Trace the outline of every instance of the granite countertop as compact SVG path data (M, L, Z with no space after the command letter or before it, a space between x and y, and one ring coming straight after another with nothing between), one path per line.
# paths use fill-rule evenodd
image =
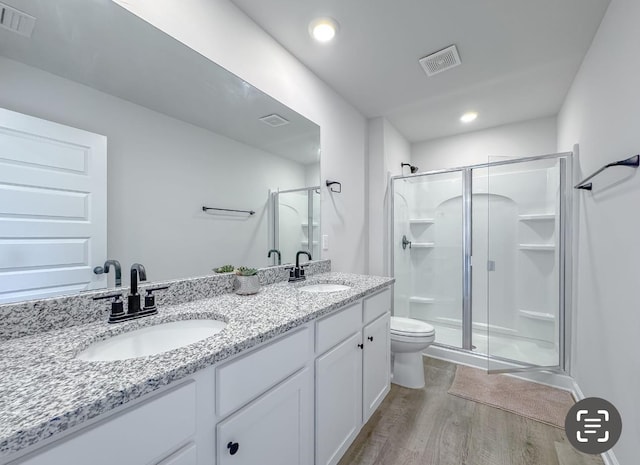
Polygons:
M114 325L103 322L71 327L6 341L0 345L0 457L7 456L177 380L319 317L393 283L393 278L330 272L316 275L301 283L283 282L266 286L256 295L246 296L227 294L183 304L161 307L157 315ZM187 319L212 319L227 321L226 328L216 335L191 345L153 356L110 362L87 362L74 359L75 355L92 343L116 334L159 323ZM328 293L311 293L298 290L301 285L326 282L350 285L350 290Z

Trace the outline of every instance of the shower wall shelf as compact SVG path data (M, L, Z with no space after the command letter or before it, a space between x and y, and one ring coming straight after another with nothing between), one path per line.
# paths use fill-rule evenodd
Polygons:
M550 313L540 312L536 311L524 310L520 309L518 311L521 316L528 318L552 322L556 319L554 315Z
M301 226L304 228L307 228L308 226L308 222L304 222L302 224L301 222ZM314 222L313 224L312 222L312 227L319 227L319 224Z
M435 243L431 242L412 242L411 244L411 248L433 248L435 247Z
M308 245L309 243L309 241L307 240L303 240L302 242L301 240L301 245ZM313 242L312 240L312 245L318 245L319 243L319 241L314 240Z
M435 303L436 299L432 298L415 296L410 296L409 298L409 302L411 303L430 304Z
M519 246L518 246L520 250L535 251L555 251L556 247L554 244L519 244Z
M556 216L554 213L547 213L543 214L527 214L519 215L519 218L518 216L519 221L551 221L555 220Z
M434 224L435 222L434 218L412 218L414 219L410 219L407 221L411 224Z

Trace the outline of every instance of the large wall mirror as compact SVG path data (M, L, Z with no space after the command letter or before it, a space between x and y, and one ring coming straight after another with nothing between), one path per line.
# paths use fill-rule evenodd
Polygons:
M17 30L0 28L0 191L0 303L114 286L113 273L98 275L91 271L109 258L121 262L125 286L131 263L143 263L150 281L209 275L220 265L263 267L278 264L276 255L266 256L271 248L282 248L282 263L293 262L297 250L311 250L314 260L318 257L320 127L109 0L2 0L26 15ZM86 232L93 220L95 232Z

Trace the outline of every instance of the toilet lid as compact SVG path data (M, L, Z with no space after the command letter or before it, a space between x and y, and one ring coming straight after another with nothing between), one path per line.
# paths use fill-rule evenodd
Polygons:
M390 329L391 333L406 336L412 336L417 337L430 336L434 334L435 330L433 326L423 321L409 318L391 316Z

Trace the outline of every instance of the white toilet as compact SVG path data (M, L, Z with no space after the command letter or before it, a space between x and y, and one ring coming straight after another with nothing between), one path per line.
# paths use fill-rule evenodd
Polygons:
M418 389L424 387L425 383L422 353L435 339L435 330L433 326L425 322L415 319L391 316L390 328L391 350L393 356L392 377L392 382L405 387Z

